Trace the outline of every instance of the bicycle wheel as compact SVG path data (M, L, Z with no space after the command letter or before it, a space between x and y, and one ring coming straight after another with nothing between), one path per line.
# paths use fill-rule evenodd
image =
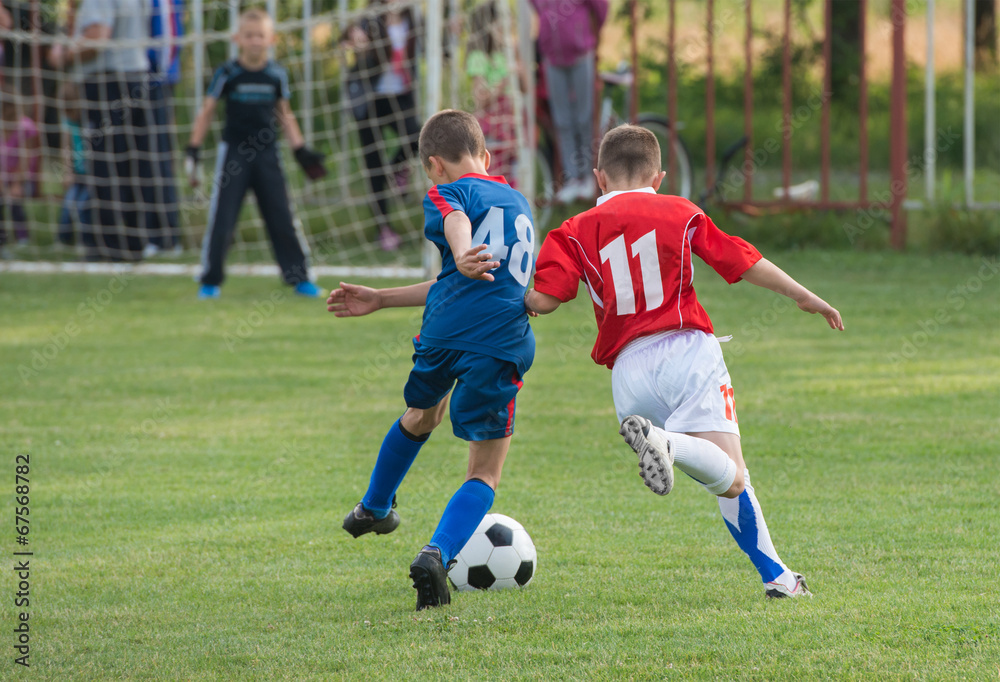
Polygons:
M660 193L667 194L672 193L690 199L692 195L692 166L690 156L681 138L677 135L673 149L677 174L672 185L675 192L671 192L670 178L666 177L661 185ZM654 133L658 139L662 153L662 160L663 168L669 172L669 158L667 154L670 143L670 124L668 118L655 114L640 114L638 118L638 125L647 129Z

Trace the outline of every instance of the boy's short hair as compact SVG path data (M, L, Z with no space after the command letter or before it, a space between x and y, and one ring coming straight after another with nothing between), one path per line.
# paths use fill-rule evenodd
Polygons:
M448 109L435 114L424 123L419 138L419 151L421 160L425 168L430 168L430 157L436 156L452 163L457 163L466 155L476 158L481 157L486 151L485 140L482 130L476 118L470 113L458 110Z
M238 26L242 26L246 22L265 22L273 26L273 22L271 17L267 11L258 7L252 7L242 12L239 16Z
M628 124L623 124L612 129L605 134L600 146L597 167L611 177L620 180L644 181L661 171L661 150L656 136L649 130L639 126Z

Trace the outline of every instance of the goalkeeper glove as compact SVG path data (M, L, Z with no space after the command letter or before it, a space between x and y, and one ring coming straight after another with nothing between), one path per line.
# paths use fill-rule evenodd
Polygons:
M185 153L185 159L184 163L185 173L188 177L192 187L196 187L200 184L201 176L200 149L194 146L187 146Z
M323 164L324 157L326 156L322 153L303 146L294 150L294 156L296 160L311 180L316 180L327 175L327 171Z

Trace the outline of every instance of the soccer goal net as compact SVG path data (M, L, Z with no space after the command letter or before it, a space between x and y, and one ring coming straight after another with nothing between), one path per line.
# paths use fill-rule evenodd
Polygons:
M200 150L203 181L195 188L185 172L186 148L216 70L240 54L233 37L248 6L258 7L274 19L272 58L287 71L291 106L307 146L325 155L326 176L312 181L297 163L286 139L279 145L295 228L310 250L310 262L320 275L418 276L434 271L434 255L423 238L423 198L429 186L416 153L420 124L436 110L451 106L475 113L487 136L495 173L505 175L528 195L537 185L530 150L532 55L526 0L301 0L242 3L234 0L141 0L143 35L81 42L79 23L83 0L56 2L25 0L13 6L11 28L1 28L3 69L2 247L6 269L107 261L145 261L167 271L197 274L203 237L218 208L212 198L233 172L216 164L228 103L221 100ZM254 191L270 191L252 183L242 204L227 256L229 272L275 272L270 242ZM109 72L109 52L141 46L156 74L127 81ZM275 123L241 139L247 158L279 136L282 125Z

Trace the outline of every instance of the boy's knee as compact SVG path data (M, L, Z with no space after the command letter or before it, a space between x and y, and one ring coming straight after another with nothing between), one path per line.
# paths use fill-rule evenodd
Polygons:
M430 433L441 423L444 413L444 409L439 409L439 405L428 409L408 408L404 414L400 419L400 423L405 430L415 436L422 436Z
M745 485L744 472L738 468L733 482L727 491L719 496L732 499L739 497L745 489Z

